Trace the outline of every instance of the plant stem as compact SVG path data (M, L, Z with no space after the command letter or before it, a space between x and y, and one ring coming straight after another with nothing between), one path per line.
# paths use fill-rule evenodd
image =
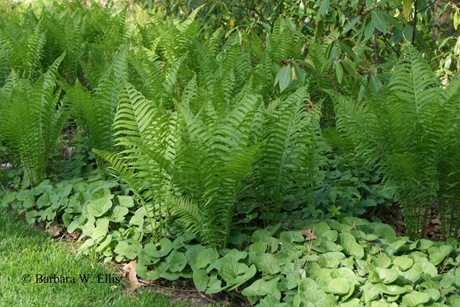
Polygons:
M416 33L417 19L417 15L418 11L417 10L417 6L418 0L414 0L414 10L413 25L412 40L412 44L415 48L415 39Z

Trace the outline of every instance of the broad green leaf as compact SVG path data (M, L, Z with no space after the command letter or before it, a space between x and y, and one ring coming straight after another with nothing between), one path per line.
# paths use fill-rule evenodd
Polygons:
M344 34L351 30L351 29L355 27L355 26L361 18L361 16L359 16L355 17L346 27L345 26L342 32L342 34Z
M441 296L441 293L436 289L425 289L424 292L428 294L429 296L430 294L431 300L435 302L439 300Z
M196 269L205 268L215 263L219 257L218 252L211 248L207 248L207 249L201 251L196 259L195 264L194 264Z
M386 26L386 22L384 13L379 11L374 10L371 12L372 22L372 23L376 29L377 29L384 34L386 34L387 31Z
M249 253L262 254L266 252L267 250L268 244L265 242L255 242L249 246Z
M255 257L255 261L254 261L258 270L267 275L272 275L276 274L280 272L280 266L279 262L280 262L275 255L268 253L264 253L266 254L259 255Z
M223 262L221 267L219 271L219 274L227 284L233 284L236 277L238 273L238 263L236 262L231 261L231 259L223 259Z
M95 240L108 234L109 219L107 218L101 218L96 220L96 226L93 232L92 238Z
M399 267L402 271L405 271L411 268L414 262L412 259L406 256L398 256L393 259L393 263Z
M369 21L366 25L364 30L365 38L366 40L370 38L374 35L375 27L374 23L371 21Z
M459 25L460 25L460 14L458 10L454 13L453 21L453 25L455 30L457 30Z
M364 301L364 303L367 303L374 300L378 298L381 293L381 292L377 286L377 285L369 282L359 288L361 289L359 290L363 291L362 298Z
M113 210L111 215L109 219L110 219L110 221L117 223L123 222L125 220L125 216L127 215L129 211L128 208L120 206L116 206Z
M421 277L421 273L416 269L414 268L412 268L406 271L402 272L401 271L401 276L406 279L414 283L418 282L419 281Z
M447 256L449 256L452 251L452 246L448 245L443 245L439 247L433 247L428 250L429 254L429 258L430 262L436 265L440 264Z
M285 231L280 234L280 239L291 243L296 242L304 242L305 240L303 236L303 235L296 231Z
M240 263L238 263L238 274L234 280L235 285L229 288L229 290L233 290L240 286L242 284L249 280L256 275L257 271L256 266L252 264L249 268L246 264Z
M389 269L385 269L377 267L375 269L378 275L380 280L385 284L389 284L393 282L399 277L399 271L393 268Z
M381 253L375 260L375 265L378 267L383 268L387 268L391 265L392 261L391 261L390 257L385 254Z
M83 224L86 219L84 216L80 216L80 217L75 219L68 225L67 230L70 233L74 232L77 229Z
M352 300L345 302L339 305L339 307L361 307L362 305L359 299L357 298L353 298Z
M362 246L357 243L355 238L352 234L348 233L341 233L340 236L342 244L343 247L345 252L349 255L354 256L360 259L364 257L364 250Z
M206 269L198 269L193 271L193 277L192 275L193 281L195 286L198 291L205 291L209 281L209 277L207 273Z
M33 197L33 192L30 190L22 190L16 194L18 195L16 196L17 200L24 202L27 199Z
M341 277L337 277L339 278L332 279L329 283L327 288L327 292L339 295L344 295L349 293L354 287L353 283L349 283L351 282L345 278Z
M416 242L415 242L418 249L423 250L428 250L430 248L434 245L434 242L430 240L422 239L421 239Z
M160 273L160 277L164 279L171 280L169 281L174 281L180 278L181 276L181 274L179 273L167 271L164 271Z
M313 227L312 226L314 234L318 236L319 237L321 236L328 231L332 229L331 228L327 223L323 222L318 222L320 223L315 223Z
M404 287L399 286L395 285L391 285L377 284L376 287L379 291L379 292L394 296L396 295L400 295L405 293L409 290Z
M280 90L280 92L283 92L289 85L291 81L291 72L290 65L286 65L279 71L275 79L275 87L278 83Z
M221 281L218 277L217 274L213 274L212 276L211 274L208 284L208 289L206 290L206 294L212 294L217 293L223 290L221 286L222 282Z
M248 287L244 289L243 288L242 294L247 297L252 296L265 296L269 294L273 295L275 298L280 299L281 295L280 291L277 288L277 284L280 278L281 277L277 277L270 280L259 279L257 280Z
M341 84L343 79L343 69L340 63L339 62L335 62L334 64L335 66L337 79L339 84Z
M429 294L416 291L407 294L403 296L402 300L402 304L403 304L409 307L413 307L422 305L428 303L430 300L430 296Z
M403 248L407 242L407 240L397 240L389 245L385 250L386 253L391 256L393 255L402 249L404 249Z
M146 211L145 207L140 207L140 208L136 210L134 214L131 218L129 224L130 225L141 226L141 228L144 224L145 219L146 215Z
M414 259L415 263L413 267L413 268L417 270L421 273L431 275L429 276L434 277L438 275L438 271L434 264L429 261L425 258L418 258L418 257Z
M124 207L130 208L134 206L134 202L132 197L130 196L122 196L121 195L117 196L120 205Z
M403 8L403 15L405 19L409 19L408 18L410 15L412 10L412 6L413 0L402 0Z
M37 210L26 211L26 220L28 224L34 224L39 214Z
M321 0L321 4L318 12L320 16L321 15L325 15L329 9L330 5L330 1L328 0Z
M164 257L170 253L172 249L172 243L169 239L165 238L162 238L156 245L155 250L151 249L149 249L148 254L151 257L155 258L159 258Z
M2 199L0 203L0 207L5 207L16 199L17 192L7 192L2 198Z
M119 242L117 246L115 248L114 252L129 259L133 259L137 257L138 253L141 251L142 247L141 243L132 239L130 239L123 241Z
M44 193L46 194L42 194L37 200L36 204L37 208L47 207L50 206L51 201L50 200L49 193Z
M112 235L108 234L99 244L95 251L99 253L101 253L105 251L109 246L112 241L113 237ZM111 249L110 252L111 254Z
M171 272L181 272L185 267L187 263L187 259L184 253L174 250L166 259L167 263L168 261L169 267Z
M107 198L99 198L89 202L87 205L87 209L89 214L95 217L99 217L106 213L112 207L112 203L111 199Z

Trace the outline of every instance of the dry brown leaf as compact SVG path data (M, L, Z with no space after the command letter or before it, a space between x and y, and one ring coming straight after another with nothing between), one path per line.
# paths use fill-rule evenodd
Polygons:
M138 279L137 280L136 268L137 260L133 260L131 261L123 267L123 271L125 272L125 276L128 278L130 285L133 290L136 289L141 286L141 285Z
M62 235L65 230L64 226L62 225L51 225L45 230L53 237L58 237Z
M316 240L318 239L316 235L312 232L313 231L309 229L307 230L299 230L298 232L304 236L305 236L305 240L308 241Z

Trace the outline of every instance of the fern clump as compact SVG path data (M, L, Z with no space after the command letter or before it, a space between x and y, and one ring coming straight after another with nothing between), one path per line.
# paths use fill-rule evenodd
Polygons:
M336 102L337 126L356 146L355 153L367 159L369 165L375 165L383 175L387 184L396 190L407 227L408 234L413 238L424 236L430 207L436 204L437 200L446 198L445 189L451 190L447 178L459 171L460 164L447 157L453 152L458 152L458 145L454 136L458 131L455 116L458 102L452 103L452 98L446 99L450 91L443 90L429 67L413 47L407 45L397 66L388 84L377 96L360 103L342 97ZM444 166L449 163L449 170ZM458 86L455 82L452 86Z
M67 118L61 98L61 92L56 83L57 70L65 55L65 53L58 58L44 75L35 82L18 77L15 73L12 73L1 90L2 103L0 109L2 116L0 123L0 133L7 146L19 162L23 165L29 176L32 185L36 185L45 179L50 157L54 152L60 132Z

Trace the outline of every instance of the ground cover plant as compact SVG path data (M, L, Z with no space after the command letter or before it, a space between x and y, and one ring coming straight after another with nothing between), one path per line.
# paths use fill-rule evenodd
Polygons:
M452 2L448 11L439 12L439 4L401 2L344 2L343 10L333 10L339 3L329 1L268 4L231 2L200 3L132 1L126 6L119 2L43 1L30 5L2 6L0 34L0 206L22 213L29 224L49 228L58 224L81 241L79 254L110 262L137 262L136 273L146 280L190 280L198 292L210 295L224 292L236 300L259 306L446 306L459 304L458 209L458 118L460 85L458 73L458 7ZM380 222L380 211L401 209L407 232L401 233ZM439 221L444 242L432 242L424 238L434 216ZM455 17L444 31L432 31L427 27L444 16ZM135 273L130 282L138 285Z

